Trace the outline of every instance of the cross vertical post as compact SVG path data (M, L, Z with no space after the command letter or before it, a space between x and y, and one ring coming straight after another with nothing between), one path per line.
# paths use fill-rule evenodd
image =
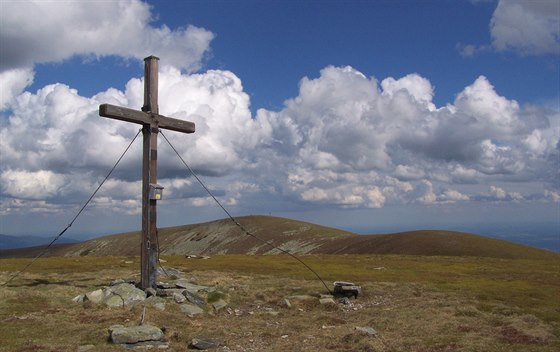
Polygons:
M157 184L157 140L159 129L167 129L184 133L195 133L195 123L159 115L158 100L158 58L153 55L144 59L144 105L140 111L108 104L100 104L99 109L100 116L118 120L142 125L143 139L142 188L142 234L141 257L141 289L156 288L156 276L158 251L157 228L157 200L161 198L151 196L152 190Z
M141 288L156 288L156 279L158 248L157 233L157 200L150 198L150 185L157 184L157 138L159 130L155 121L148 124L143 124L143 152L142 173L143 177L142 190L142 234L141 257ZM157 114L159 113L158 102L158 58L153 55L144 59L145 64L144 71L144 105L141 111Z

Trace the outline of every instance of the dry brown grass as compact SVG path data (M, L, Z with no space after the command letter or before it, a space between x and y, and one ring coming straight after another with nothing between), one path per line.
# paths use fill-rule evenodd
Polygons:
M230 303L231 311L211 312L193 319L184 316L176 303L168 303L164 312L148 306L146 310L146 322L165 328L165 335L172 351L187 351L191 338L203 336L223 339L229 351L542 351L557 351L560 347L560 303L557 299L560 285L555 262L496 260L471 258L384 256L312 256L303 258L330 281L337 279L351 279L362 285L363 293L352 305L321 306L317 300L303 301L291 300L292 308L284 306L284 298L295 295L317 295L326 289L289 257L280 256L253 257L239 256L224 256L203 260L189 260L178 257L166 257L167 265L182 269L188 279L206 285L216 285ZM95 345L95 351L119 351L123 348L109 344L107 328L114 324L136 325L140 321L143 305L112 309L86 303L74 304L70 300L75 296L108 284L112 279L137 277L137 258L108 257L98 258L47 258L39 260L28 272L5 287L0 287L0 351L76 351L80 345ZM26 263L21 260L0 260L0 282L4 282L10 273ZM378 332L377 338L361 334L354 329L358 327L371 326Z

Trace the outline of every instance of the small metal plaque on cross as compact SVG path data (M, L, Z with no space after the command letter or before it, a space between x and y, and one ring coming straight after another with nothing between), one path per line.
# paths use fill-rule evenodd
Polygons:
M160 197L150 196L153 185L157 185L157 136L160 129L166 129L184 133L195 133L195 123L159 115L158 102L158 58L153 55L144 59L145 64L144 81L144 105L140 111L108 104L99 105L99 112L100 116L143 125L143 161L142 172L143 176L142 193L142 236L141 259L141 285L143 289L156 287L156 278L158 251L157 237L156 210L157 201Z

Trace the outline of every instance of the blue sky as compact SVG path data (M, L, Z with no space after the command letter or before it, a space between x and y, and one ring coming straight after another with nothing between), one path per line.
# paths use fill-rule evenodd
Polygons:
M221 69L233 71L242 80L245 91L251 96L251 108L281 109L283 101L298 95L298 81L305 76L316 77L321 69L329 65L338 66L350 65L368 76L383 77L401 77L411 73L417 73L430 79L436 90L434 101L439 106L452 102L458 92L480 75L485 75L502 95L523 102L532 103L555 102L558 97L558 61L556 55L535 55L521 56L515 51L481 53L473 59L465 59L460 53L461 45L487 45L492 41L488 27L497 3L493 1L289 1L152 1L153 26L184 27L189 24L205 28L213 32L215 36L203 61L205 69ZM139 66L138 61L124 62L121 57L85 62L83 57L77 56L67 60L38 66L43 72L29 89L33 90L66 77L65 81L85 95L92 95L109 87L122 87L132 77L138 76Z
M235 215L268 214L290 217L368 233L425 228L442 228L489 233L503 224L524 227L539 223L539 230L527 236L559 236L560 48L560 4L546 1L195 1L21 2L1 0L0 29L0 109L0 233L55 235L92 192L136 132L136 127L98 117L96 107L103 102L138 108L142 105L142 58L152 54L160 57L160 112L197 123L197 133L191 136L167 133L180 152ZM74 234L98 235L140 228L140 143L136 143L117 173L73 229ZM167 188L158 215L160 227L196 222L224 217L187 174L168 147L160 143L160 182Z

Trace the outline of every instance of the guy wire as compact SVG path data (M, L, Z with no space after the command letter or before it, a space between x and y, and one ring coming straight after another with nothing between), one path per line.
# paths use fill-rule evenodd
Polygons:
M224 212L232 222L242 230L246 234L273 248L278 250L290 256L299 262L315 275L321 282L330 294L333 293L316 271L314 270L301 259L295 255L286 250L276 246L270 242L263 239L250 232L231 215L231 214L221 203L206 186L190 166L189 166L176 149L167 138L162 130L160 133L188 170L209 195Z
M81 208L72 220L51 242L29 263L21 270L16 273L12 276L5 282L0 285L1 286L5 286L28 269L35 261L42 257L57 240L69 229L81 214L97 193L113 172L122 159L128 151L142 130L140 129L113 166L94 192L93 193Z

